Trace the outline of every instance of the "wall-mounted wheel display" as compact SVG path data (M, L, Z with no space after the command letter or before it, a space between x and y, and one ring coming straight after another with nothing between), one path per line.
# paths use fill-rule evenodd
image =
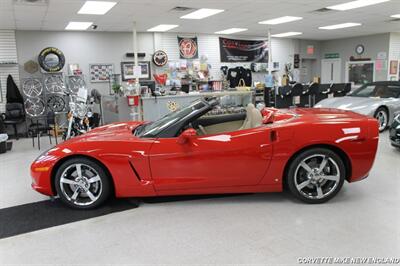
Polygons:
M39 97L42 93L43 92L43 88L42 84L39 79L31 78L24 80L22 85L22 89L24 93L27 97Z
M63 97L56 95L52 95L48 98L47 102L47 106L52 112L56 113L64 111L66 106L65 101L63 98Z
M32 117L35 117L43 115L45 111L45 104L41 99L37 98L29 98L25 100L24 104L25 110L28 115Z
M69 92L73 94L76 94L79 90L81 88L85 88L86 86L84 79L82 76L68 76L67 80L67 84Z
M44 81L44 85L48 93L63 93L65 92L65 88L64 81L62 75L57 75L49 75L45 77Z
M39 53L38 60L39 64L44 71L49 72L58 72L62 70L65 64L65 57L62 51L54 47L48 47L44 49Z

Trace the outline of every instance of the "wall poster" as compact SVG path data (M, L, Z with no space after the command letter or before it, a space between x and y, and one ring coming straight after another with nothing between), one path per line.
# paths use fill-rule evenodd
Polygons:
M230 39L219 37L220 50L220 54L221 62L268 62L268 45L267 41L261 40L240 40Z
M178 35L178 42L180 54L180 59L197 59L198 57L198 46L197 37L189 38L179 37Z
M101 82L109 82L111 76L114 72L114 68L113 64L90 64L89 66L90 82L94 83Z

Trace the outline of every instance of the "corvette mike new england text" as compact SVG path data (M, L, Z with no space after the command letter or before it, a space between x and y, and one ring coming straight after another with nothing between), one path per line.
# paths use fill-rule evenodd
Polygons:
M400 257L343 257L300 257L296 260L298 264L313 264L317 265L330 264L355 265L364 264L368 265L373 264L378 265L400 265Z

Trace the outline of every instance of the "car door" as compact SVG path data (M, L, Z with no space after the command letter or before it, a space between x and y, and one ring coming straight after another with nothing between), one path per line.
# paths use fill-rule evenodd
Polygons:
M151 171L155 189L159 191L164 190L197 189L219 187L249 186L258 184L265 174L268 168L272 155L272 148L270 136L270 127L263 126L258 128L246 130L241 130L228 133L224 133L191 137L188 141L183 144L178 143L178 138L160 138L155 141L152 146L149 154Z

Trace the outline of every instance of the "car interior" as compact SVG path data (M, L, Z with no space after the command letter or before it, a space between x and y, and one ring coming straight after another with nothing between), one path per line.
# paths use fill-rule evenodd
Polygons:
M219 134L225 132L229 132L253 128L261 126L263 123L263 118L260 111L252 104L248 104L246 108L246 113L229 114L223 115L213 116L209 116L205 115L197 119L191 123L191 127L197 130L197 135L202 136L200 135Z

